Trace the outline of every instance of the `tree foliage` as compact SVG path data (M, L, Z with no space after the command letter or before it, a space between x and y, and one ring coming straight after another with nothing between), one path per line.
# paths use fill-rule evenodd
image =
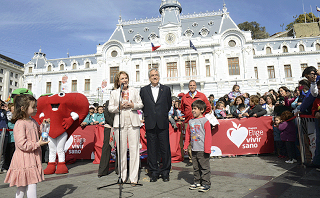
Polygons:
M253 39L262 39L267 38L269 37L269 33L267 32L265 27L260 27L260 24L255 21L249 22L248 21L238 24L239 29L246 31L251 31L252 40Z
M288 30L294 27L292 26L297 23L303 23L307 22L308 23L313 22L317 22L319 21L319 17L317 17L311 12L307 14L300 14L297 18L297 15L292 18L295 18L295 20L286 26L286 30Z

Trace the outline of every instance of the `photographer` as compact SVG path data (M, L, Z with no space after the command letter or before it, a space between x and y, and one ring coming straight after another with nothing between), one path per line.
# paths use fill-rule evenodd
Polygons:
M6 108L5 104L6 105L4 101L0 100L0 106L1 104L0 113L0 138L1 136L0 140L3 138L4 138L3 145L0 145L0 149L2 152L0 160L0 173L5 172L7 172L4 170L6 170L10 167L3 167L5 158L7 144L9 136L9 133L6 133L6 131L2 131L3 128L7 129L8 121L7 117L7 113L5 109ZM2 141L0 141L0 144L1 144ZM6 134L3 134L4 133Z

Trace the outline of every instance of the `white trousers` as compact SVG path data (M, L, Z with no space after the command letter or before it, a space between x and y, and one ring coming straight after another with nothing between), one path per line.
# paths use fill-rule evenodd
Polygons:
M129 153L130 157L129 166L129 178L131 183L137 183L138 179L139 168L140 158L139 152L140 134L140 127L133 127L132 125L128 126L125 125L125 126L121 128L120 133L120 138L121 136L120 143L121 143L120 147L121 151L119 151L119 128L114 128L115 132L115 136L117 148L118 156L118 160L120 159L120 161L118 161L118 165L119 172L120 174L120 166L121 168L121 177L123 182L125 182L127 178L127 147L128 149L127 143L129 143Z
M66 132L65 132L59 136L58 137L54 139L49 136L49 144L48 142L49 150L49 162L55 162L56 160L56 154L58 154L58 161L61 162L65 162L65 156L64 147L68 136Z

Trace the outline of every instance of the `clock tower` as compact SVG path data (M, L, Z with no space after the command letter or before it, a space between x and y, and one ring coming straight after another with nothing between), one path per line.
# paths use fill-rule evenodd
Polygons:
M161 15L161 24L159 27L160 36L162 43L164 43L168 45L172 45L177 44L180 38L181 34L181 23L180 14L182 10L181 4L176 0L162 0L159 11Z

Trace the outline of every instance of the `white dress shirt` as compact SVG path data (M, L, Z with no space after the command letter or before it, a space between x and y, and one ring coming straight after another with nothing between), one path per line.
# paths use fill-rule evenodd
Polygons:
M154 87L151 83L151 89L154 100L156 102L158 97L160 85L159 83L155 86Z

